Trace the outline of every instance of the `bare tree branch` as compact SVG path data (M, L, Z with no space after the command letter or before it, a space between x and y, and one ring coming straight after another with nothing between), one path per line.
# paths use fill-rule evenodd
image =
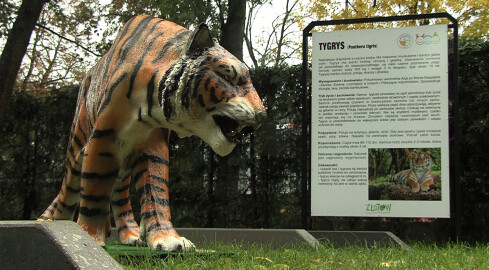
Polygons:
M36 26L45 30L67 41L72 43L86 51L98 57L102 56L77 42L71 39L65 37L51 29L47 27L36 23Z

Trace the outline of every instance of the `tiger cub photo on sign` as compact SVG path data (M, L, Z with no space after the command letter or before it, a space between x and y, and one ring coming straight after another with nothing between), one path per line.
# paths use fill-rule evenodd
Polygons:
M403 148L371 148L369 151L369 200L441 200L441 148L417 148L413 149Z

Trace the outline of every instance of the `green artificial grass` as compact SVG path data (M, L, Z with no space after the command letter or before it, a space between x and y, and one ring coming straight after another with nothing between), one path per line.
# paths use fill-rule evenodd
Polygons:
M411 245L413 251L408 251L393 247L375 247L371 248L354 246L342 248L334 248L327 244L314 249L306 245L292 246L285 246L278 249L265 245L253 245L225 244L215 243L190 252L172 253L151 251L145 247L123 247L119 245L107 245L107 252L112 256L126 269L230 269L234 270L241 269L374 269L489 269L489 245L480 244L471 246L461 243L441 246L417 244Z

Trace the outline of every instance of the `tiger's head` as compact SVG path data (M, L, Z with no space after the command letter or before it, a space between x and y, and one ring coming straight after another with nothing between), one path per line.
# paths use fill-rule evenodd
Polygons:
M419 172L423 172L428 170L431 169L431 154L428 150L428 152L415 152L411 153L410 157L410 161L411 169L414 171Z
M245 135L252 132L258 128L266 113L262 102L251 82L249 71L245 65L225 49L213 41L206 25L202 24L194 32L187 43L184 61L187 67L186 78L186 87L181 89L181 99L178 103L182 104L180 113L177 112L178 126L176 130L180 137L196 135L206 142L218 154L222 156L229 154Z

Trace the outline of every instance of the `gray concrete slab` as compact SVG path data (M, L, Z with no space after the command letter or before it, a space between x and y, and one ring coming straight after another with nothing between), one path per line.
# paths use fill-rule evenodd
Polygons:
M322 242L326 241L338 248L355 245L357 246L380 247L397 247L406 250L413 250L400 239L392 233L387 231L309 231L310 234L317 239Z
M111 257L82 229L75 223L71 221L37 222L38 221L0 221L0 269L30 269L101 269L124 269Z
M191 241L198 247L202 245L217 242L229 243L256 244L267 244L277 248L286 245L304 244L316 248L320 243L306 231L301 229L239 229L217 228L176 228L177 232ZM111 234L114 240L118 241L117 232L114 228Z

